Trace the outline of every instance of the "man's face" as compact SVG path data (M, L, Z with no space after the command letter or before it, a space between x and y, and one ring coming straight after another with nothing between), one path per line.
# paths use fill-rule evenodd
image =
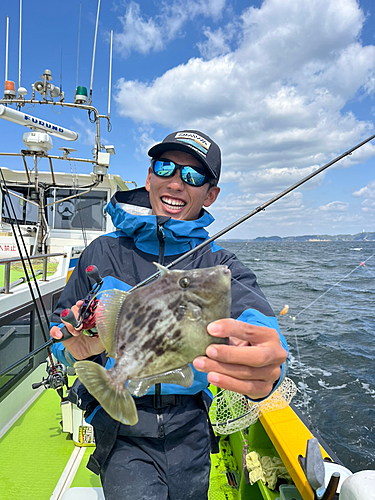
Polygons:
M208 207L215 201L221 189L216 186L209 188L209 184L207 183L199 187L188 185L182 181L179 168L172 177L159 177L155 175L150 167L145 186L149 194L153 214L167 216L174 219L187 220L194 220L199 218L201 210L203 206ZM179 151L170 151L163 153L162 158L172 161L180 165L187 165L202 168L202 164L193 156L187 153Z

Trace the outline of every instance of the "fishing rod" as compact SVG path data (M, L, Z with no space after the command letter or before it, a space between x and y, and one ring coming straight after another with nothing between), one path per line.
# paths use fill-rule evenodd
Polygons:
M26 258L28 262L31 273L47 326L49 322L48 317L33 267L31 263L23 235L16 214L10 194L4 176L2 169L0 169L2 184L0 182L0 187L1 191L4 196L4 206L7 210L10 223L17 247L21 260L26 279L44 340L45 344L36 349L20 360L0 372L0 377L5 374L9 373L12 369L29 360L34 357L37 353L46 348L50 365L49 367L47 362L47 371L48 375L47 379L43 379L41 383L32 385L34 390L42 385L56 389L62 401L63 399L63 387L65 384L68 388L68 380L66 374L66 368L60 363L54 363L50 348L51 342L48 338L44 324L40 313L27 268L26 269L25 259L22 255L21 247L19 241L19 237L22 243ZM15 220L19 235L16 232L8 204L8 201L12 211L14 220ZM67 332L63 333L64 340Z
M214 235L165 266L168 269L176 265L197 251L203 248L244 222L265 209L294 190L319 174L342 159L348 156L361 147L375 138L375 133L366 139L327 163L317 169L302 179L254 209L218 232ZM70 310L64 310L64 321L69 323L76 327L82 323L83 318L83 314L87 314L88 310L80 311L80 317L77 321ZM160 275L159 270L130 289L127 293L130 293L152 281ZM61 329L64 336L60 339L52 339L41 347L42 349L51 345L54 341L59 342L67 340L72 336L65 326ZM32 357L34 354L30 352L29 356ZM26 356L24 360L28 358Z
M228 232L249 219L258 213L265 210L268 207L294 190L339 161L347 156L350 156L353 152L361 147L375 138L375 134L374 134L355 146L317 169L302 179L278 194L232 223L212 236L200 244L185 253L164 267L168 269L176 265L189 256L208 245ZM148 283L160 275L160 271L159 270L130 289L128 293L132 292Z
M231 230L265 209L294 190L325 170L345 157L350 155L365 144L375 138L375 133L363 141L317 169L302 179L270 199L250 212L238 219L203 242L185 253L164 267L168 269L176 265L188 257L211 243ZM70 309L66 309L62 313L61 317L64 321L69 323L76 328L82 325L84 317L80 310L77 320ZM160 270L159 270L127 291L130 293L149 283L160 275ZM68 332L65 326L62 340L67 340ZM83 313L89 314L84 308ZM96 295L100 288L96 290Z

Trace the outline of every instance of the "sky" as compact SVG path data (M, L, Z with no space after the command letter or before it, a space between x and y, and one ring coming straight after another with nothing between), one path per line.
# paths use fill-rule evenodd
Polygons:
M111 157L110 172L143 187L149 164L147 150L171 132L186 129L201 130L217 142L222 150L222 173L219 198L209 209L216 219L209 232L213 234L265 202L319 167L374 134L375 90L375 4L370 0L267 0L263 1L221 0L112 1L101 0L93 85L93 105L105 116L108 104L110 32L114 31L110 133L105 121L101 122L101 144L115 146L116 154ZM364 231L375 231L375 144L374 140L232 231L225 237L250 239L258 236L320 234L354 234ZM31 84L38 80L46 68L51 69L54 85L63 87L66 101L73 100L76 84L90 87L90 80L97 4L96 0L50 2L41 6L29 0L22 0L21 83L31 97ZM24 112L78 132L79 138L73 143L54 137L51 154L60 154L58 147L73 147L80 158L90 158L96 129L89 121L86 112L51 106L25 105ZM10 23L8 79L19 83L19 3L1 0L0 73L5 78L5 33L7 15ZM16 153L25 148L22 142L24 127L0 119L0 151ZM90 164L57 162L55 170L89 173ZM23 169L21 159L0 157L0 165L15 169ZM48 170L49 166L41 161L38 168Z

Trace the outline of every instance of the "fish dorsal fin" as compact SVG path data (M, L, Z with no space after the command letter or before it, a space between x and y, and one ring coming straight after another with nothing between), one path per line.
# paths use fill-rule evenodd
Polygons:
M158 263L154 262L153 263L158 269L160 273L160 277L162 277L169 272L168 268Z
M115 357L115 330L122 304L129 294L123 290L114 289L103 293L98 304L96 311L96 325L101 342L111 357Z

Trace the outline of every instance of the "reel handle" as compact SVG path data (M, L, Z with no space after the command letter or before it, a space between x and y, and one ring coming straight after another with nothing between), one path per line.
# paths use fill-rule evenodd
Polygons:
M32 385L32 389L36 389L42 386L43 384L44 386L46 381L44 379L42 382L34 383Z
M101 284L103 280L99 273L98 269L95 265L91 265L86 268L86 275L94 280L97 284Z

